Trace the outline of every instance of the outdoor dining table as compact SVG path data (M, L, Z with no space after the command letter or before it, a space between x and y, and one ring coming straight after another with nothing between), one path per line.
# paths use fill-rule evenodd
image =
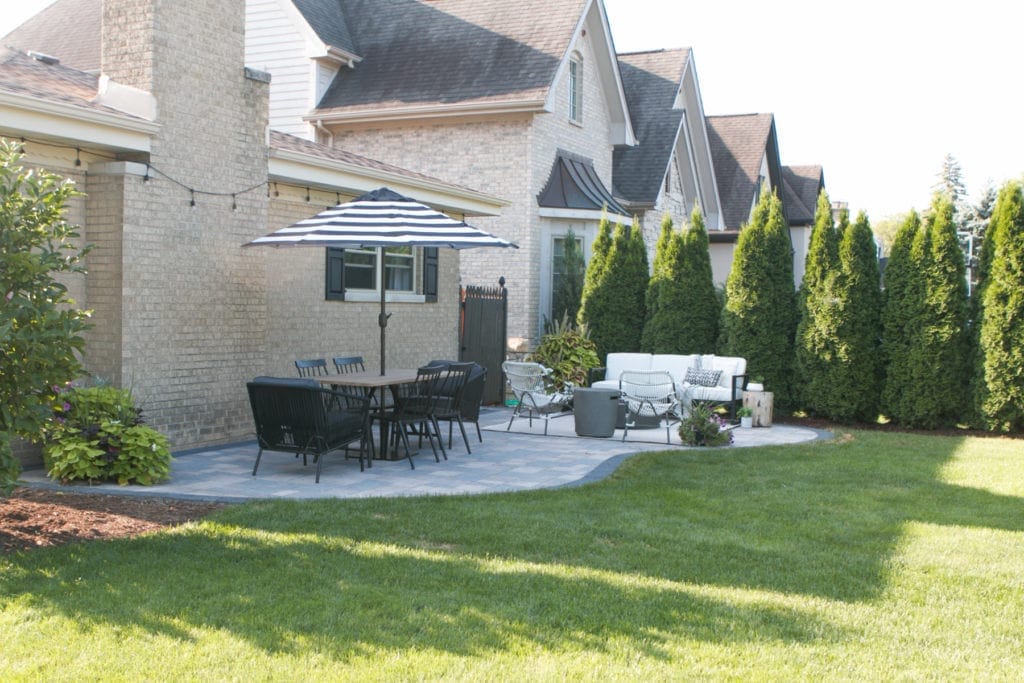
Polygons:
M399 395L399 386L415 383L418 375L418 370L414 368L389 369L385 374L374 371L367 371L316 377L317 381L323 385L333 386L354 387L365 389L372 401L378 390L385 387L389 388L392 394L393 400L397 402ZM388 424L386 420L379 420L380 426L380 433L378 453L378 459L389 459L388 448ZM382 396L380 403L382 410L385 404Z

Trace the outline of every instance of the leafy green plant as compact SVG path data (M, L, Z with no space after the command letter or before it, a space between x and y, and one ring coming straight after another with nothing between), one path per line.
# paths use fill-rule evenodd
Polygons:
M707 446L711 447L728 445L733 442L732 429L726 429L727 421L714 412L707 403L696 402L692 407L689 414L681 420L678 430L681 441L687 446Z
M81 373L78 355L84 348L82 333L87 327L87 312L76 309L65 284L57 279L56 274L83 273L82 258L87 250L77 246L78 234L65 219L64 212L67 202L79 194L67 180L50 172L26 169L19 164L23 156L18 143L0 141L0 302L0 411L0 495L10 491L20 472L20 464L11 451L10 437L16 434L30 439L38 438L40 429L48 417L54 395L53 386L63 384Z
M737 417L753 417L753 409L747 406L741 406L737 411Z
M44 462L50 476L63 482L72 481L116 480L120 484L137 483L150 486L169 477L171 456L168 440L163 434L142 423L142 413L136 406L130 391L110 386L93 387L75 387L59 391L53 414L45 429Z
M556 388L561 388L566 383L582 387L586 382L588 370L600 365L594 342L590 338L587 324L574 326L566 313L560 320L552 323L547 334L543 336L537 349L527 359L539 363L552 369L551 380Z

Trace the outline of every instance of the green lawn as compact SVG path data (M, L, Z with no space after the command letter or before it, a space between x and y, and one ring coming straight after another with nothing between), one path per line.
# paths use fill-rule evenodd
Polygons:
M576 489L473 497L390 500L257 503L234 507L203 523L129 540L46 549L0 559L0 679L232 679L236 680L555 679L677 679L834 680L949 679L1020 680L1024 662L1024 441L855 432L832 443L756 449L665 452L634 457L605 482Z

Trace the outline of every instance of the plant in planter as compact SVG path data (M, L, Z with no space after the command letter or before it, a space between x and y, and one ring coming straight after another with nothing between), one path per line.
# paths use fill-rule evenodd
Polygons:
M167 437L144 424L141 411L136 406L130 391L110 386L55 388L57 399L53 414L44 430L43 456L48 475L63 482L80 481L114 480L123 485L133 483L151 485L169 477L171 456Z
M574 326L566 314L562 319L551 324L538 347L526 360L539 363L552 370L550 380L555 390L560 390L564 385L585 386L589 369L598 367L600 363L594 342L590 338L587 324Z
M744 405L737 410L737 415L740 419L740 424L742 428L752 428L753 414L753 409Z
M727 421L714 412L708 404L698 402L693 405L689 414L681 420L678 430L682 443L689 446L722 446L732 444L733 440L732 430L728 426Z

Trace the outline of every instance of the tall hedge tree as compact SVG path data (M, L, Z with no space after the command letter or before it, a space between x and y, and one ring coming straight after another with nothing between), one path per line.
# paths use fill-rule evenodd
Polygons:
M862 211L853 224L846 226L839 247L840 275L837 293L842 314L837 332L840 363L834 376L836 397L836 406L831 418L842 421L854 420L873 423L879 415L879 392L881 384L880 342L881 332L881 297L876 246L867 216Z
M3 298L0 308L0 493L9 493L20 472L20 464L13 456L10 440L13 435L36 438L45 419L53 413L54 387L75 379L82 371L77 355L84 347L83 333L87 327L87 313L76 309L65 286L55 278L60 274L82 272L81 262L85 251L74 244L78 234L64 219L64 209L68 200L77 193L69 182L49 172L27 170L21 164L22 154L18 144L0 141L0 294Z
M598 228L598 233L591 247L591 256L587 264L585 274L580 306L577 315L577 324L587 323L591 314L590 310L593 305L591 301L595 291L602 285L609 254L612 246L613 229L607 215L602 215Z
M792 248L788 227L783 216L781 203L775 193L763 190L749 225L741 230L726 288L726 301L723 316L723 346L726 353L746 358L748 374L762 377L767 389L774 392L776 406L784 410L791 406L791 379L796 318L796 296L793 283Z
M710 259L709 240L702 213L696 206L691 213L690 222L682 237L681 261L678 265L678 274L673 277L679 284L676 290L681 300L677 306L682 327L676 352L686 354L698 353L707 354L714 352L719 332L718 328L721 312L721 304L715 289Z
M639 225L635 222L631 227L617 225L605 263L589 296L581 307L580 318L589 325L591 337L603 362L608 352L639 352L645 316L645 303L649 274L645 246Z
M925 228L919 232L911 249L911 256L923 277L924 289L924 305L913 334L915 341L909 360L911 378L915 392L908 411L900 419L905 426L930 429L954 425L965 417L969 403L967 399L969 381L966 272L963 257L957 238L953 202L947 194L936 194Z
M652 273L646 295L646 309L647 317L642 334L641 347L643 351L655 353L671 353L678 327L675 323L674 303L679 300L675 290L679 287L674 275L678 268L677 263L681 257L682 243L681 234L675 230L670 217L666 214L661 225L661 232L657 243Z
M655 341L652 321L655 317L664 318L659 312L662 288L667 284L671 277L671 263L675 256L672 252L678 250L679 246L675 241L676 233L671 216L667 213L663 216L659 238L656 245L652 272L646 293L646 318L641 343L641 350L654 353Z
M1000 191L986 237L990 241L991 255L987 264L988 272L982 285L978 363L978 382L975 388L977 410L987 428L1003 432L1024 430L1024 186L1019 182L1011 182Z
M912 248L923 228L919 216L915 211L911 211L894 237L884 275L882 318L882 355L883 369L882 412L895 422L900 423L911 410L910 405L917 391L911 376L910 357L914 350L918 321L923 312L924 302L924 280L912 256Z
M796 390L798 403L812 414L830 416L836 413L833 370L837 360L837 343L841 314L838 305L837 283L839 275L839 240L828 195L823 189L819 194L802 283L798 299L799 320L795 340L795 369L798 379Z

